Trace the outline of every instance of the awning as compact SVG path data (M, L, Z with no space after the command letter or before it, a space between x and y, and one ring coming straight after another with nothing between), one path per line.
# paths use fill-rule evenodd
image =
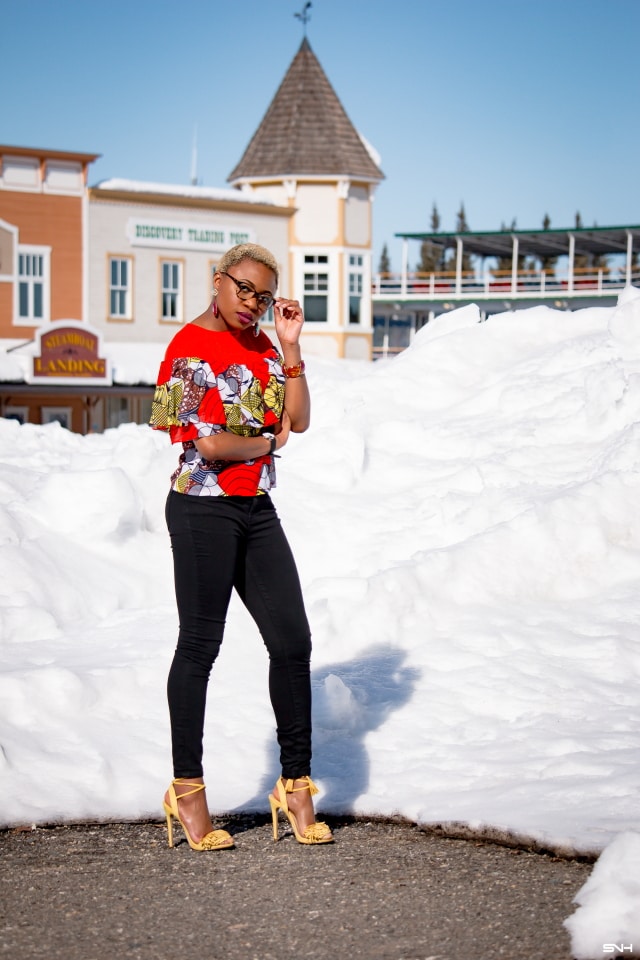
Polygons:
M572 236L575 244L575 253L585 253L607 256L628 253L630 236L636 251L640 245L640 226L633 226L576 228L539 230L509 230L478 232L396 233L395 236L406 240L427 241L442 249L456 248L458 240L462 241L465 253L486 257L512 257L514 239L518 240L518 256L530 255L539 258L569 256Z

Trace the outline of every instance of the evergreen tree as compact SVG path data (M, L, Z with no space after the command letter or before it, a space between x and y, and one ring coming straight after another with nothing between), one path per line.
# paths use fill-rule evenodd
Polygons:
M430 240L423 240L420 250L420 259L416 267L416 271L421 274L431 274L441 269L442 263L442 252L441 248ZM440 217L435 203L434 202L431 215L431 232L436 234L439 230L440 224Z
M513 259L512 255L506 254L496 258L496 265L491 272L500 281L506 282L511 280ZM534 258L527 258L525 254L519 252L517 260L517 271L519 274L526 273L535 273L537 265ZM500 228L502 232L509 233L516 231L517 227L517 219L514 217L511 223L508 227L503 222Z
M574 258L574 271L576 274L585 273L596 275L601 269L604 275L609 275L610 269L608 259L604 254L587 253L575 253ZM575 218L575 225L577 229L583 229L583 224L581 216L577 211Z
M469 232L469 227L466 219L466 215L463 202L461 204L460 210L458 212L456 220L456 232L461 233L465 232Z
M588 254L575 252L574 255L574 273L585 273L589 268L589 258ZM575 216L575 225L576 229L583 229L583 224L580 212L578 211Z
M494 277L500 281L505 281L509 279L512 273L512 261L513 259L511 255L496 257L496 267L491 271ZM517 221L515 217L508 228L503 221L501 225L501 232L513 232L516 228Z
M467 222L463 201L456 216L456 233L465 233L469 232L469 226ZM464 250L463 245L462 268L462 275L473 275L472 256ZM448 272L455 273L457 266L457 249L453 249L450 253L445 264L445 268Z
M378 269L378 274L386 275L391 273L391 265L388 253L387 243L386 242L383 246L379 262Z
M601 254L592 254L590 257L590 267L594 274L597 274L600 269L605 276L610 273L610 269L607 256Z
M545 272L547 277L555 278L555 272L558 256L547 256L540 257L540 269ZM547 212L545 214L542 223L543 230L548 230L551 225L551 220Z
M608 259L606 255L594 253L589 256L589 266L593 273L596 274L601 270L605 277L610 273L610 268ZM597 228L597 222L594 220L593 228Z

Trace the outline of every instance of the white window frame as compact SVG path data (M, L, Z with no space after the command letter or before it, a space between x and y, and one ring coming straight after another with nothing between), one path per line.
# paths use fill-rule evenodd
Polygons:
M132 411L132 407L135 399L126 395L108 395L105 399L105 429L114 428L126 423L134 422Z
M82 196L84 188L84 174L82 162L59 160L48 157L45 163L45 173L42 188L44 193L58 194L72 196Z
M9 234L12 238L10 242L12 247L10 256L7 261L0 263L0 282L8 282L15 285L18 267L17 251L19 244L19 231L16 226L1 219L0 220L0 230Z
M330 258L328 254L316 254L305 252L302 258L303 275L302 279L303 293L303 302L305 321L314 324L328 323L329 317L331 270ZM325 304L325 315L323 319L315 319L311 316L311 312L306 306L307 297L324 298Z
M184 296L184 260L172 258L163 258L160 262L160 318L162 323L182 323L184 314L183 304ZM177 267L177 285L165 284L165 267ZM165 309L169 302L173 304L173 310L168 312Z
M17 271L15 289L15 325L41 325L50 321L50 267L51 247L19 244L17 252ZM41 271L38 275L29 271L25 274L21 273L24 263L23 258L41 258ZM36 286L41 286L42 306L42 316L35 317L34 303ZM21 314L22 298L22 288L25 284L27 288L28 310L26 315Z
M5 153L0 166L0 186L12 191L37 192L42 192L41 171L41 164L39 158L27 157L22 157Z
M353 327L360 325L362 318L361 314L362 300L364 288L365 268L364 258L362 254L348 254L348 289L347 294L348 298L347 311L349 325ZM358 300L357 319L352 319L352 300Z
M133 283L133 257L127 255L109 254L107 259L108 301L108 307L107 316L110 321L132 321ZM127 283L122 285L121 278L119 283L113 284L113 263L127 264ZM118 294L120 299L124 298L124 310L117 312L113 311L113 294Z
M6 405L2 410L0 414L3 418L16 420L19 424L26 424L29 420L29 406L10 405Z
M41 423L44 425L51 423L58 422L64 428L71 431L73 423L73 411L71 406L47 406L41 406Z

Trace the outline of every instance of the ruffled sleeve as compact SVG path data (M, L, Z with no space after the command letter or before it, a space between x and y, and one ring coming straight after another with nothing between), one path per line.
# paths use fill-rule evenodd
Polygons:
M172 384L168 381L157 385L155 389L150 420L150 424L154 429L167 430L172 426L179 426L178 414L181 398L181 389L178 381Z
M208 363L196 357L178 357L164 363L161 367L152 405L150 424L155 429L169 430L173 441L183 441L209 435L223 429L225 424L225 411L219 394L216 377Z

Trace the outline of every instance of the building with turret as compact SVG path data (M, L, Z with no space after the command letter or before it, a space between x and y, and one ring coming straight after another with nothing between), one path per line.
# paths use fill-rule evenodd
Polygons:
M335 357L370 358L372 339L371 297L372 203L375 189L383 178L378 159L351 122L305 37L266 113L242 157L228 178L230 183L249 196L257 195L295 210L288 224L288 274L291 286L289 295L303 303L305 318L305 345L314 353Z
M269 247L280 265L280 295L301 301L307 319L301 345L307 355L372 359L372 205L375 188L383 178L378 159L351 122L305 37L264 117L224 188L111 179L86 187L87 168L97 155L38 151L20 147L0 147L0 295L0 415L38 424L55 420L77 432L100 431L127 421L148 422L153 383L163 351L177 328L201 312L210 299L217 260L228 247L247 240ZM272 313L261 322L266 332L276 338Z

